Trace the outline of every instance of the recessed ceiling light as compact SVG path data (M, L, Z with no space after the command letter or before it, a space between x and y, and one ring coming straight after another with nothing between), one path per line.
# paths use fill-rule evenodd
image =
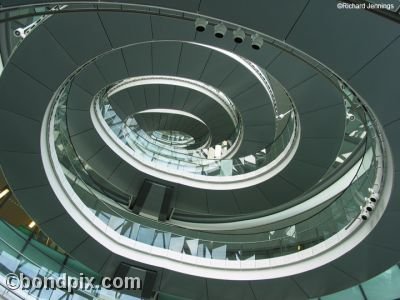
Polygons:
M208 23L208 21L206 19L202 18L197 18L195 21L195 27L197 31L201 32L205 31L206 27Z
M31 221L28 226L28 227L32 229L34 226L35 228L36 223L33 221Z
M10 191L8 188L4 189L0 194L0 199L1 199L7 195Z
M222 23L218 23L220 24L215 25L214 29L214 33L215 37L219 38L223 38L225 35L227 31L227 27Z
M242 43L244 41L245 37L245 31L244 33L243 29L239 28L234 31L233 30L234 41L237 43Z
M251 45L253 49L258 50L262 47L264 41L263 40L261 36L257 34L253 34L251 37L252 41Z

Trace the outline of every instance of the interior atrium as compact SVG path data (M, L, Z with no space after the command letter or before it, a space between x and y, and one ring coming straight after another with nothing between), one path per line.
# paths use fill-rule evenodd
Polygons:
M400 48L400 0L150 0L84 1L0 0L0 299L156 299L160 300L207 299L279 300L284 299L385 299L400 299L400 240L396 233L400 226L400 94L399 90ZM96 281L70 289L71 283L62 287L16 285L17 278L25 278L26 282L49 279L89 277ZM135 288L102 285L104 278L115 279L137 278L141 284Z

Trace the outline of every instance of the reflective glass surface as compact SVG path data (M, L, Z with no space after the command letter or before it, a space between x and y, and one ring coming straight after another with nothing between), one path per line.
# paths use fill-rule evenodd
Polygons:
M56 115L56 120L54 129L56 150L60 161L64 169L64 174L73 188L85 205L91 209L94 217L99 219L108 226L108 229L118 232L121 236L153 246L191 255L221 260L252 260L270 258L294 253L311 247L328 239L359 217L361 210L364 205L377 176L378 162L376 151L378 145L372 123L367 114L365 126L366 136L362 145L364 154L355 177L344 192L336 196L327 207L304 221L277 230L271 231L255 236L247 235L232 241L231 236L213 234L209 233L205 236L200 233L170 225L161 224L157 229L157 224L149 222L118 205L96 188L90 176L84 167L81 160L73 150L65 120L66 104L68 97L68 85L60 95Z
M101 278L99 274L89 269L76 260L48 247L40 242L34 239L26 233L12 226L4 221L0 220L0 298L4 297L7 299L56 299L74 300L83 299L122 299L133 300L138 298L119 291L103 289L99 284ZM6 276L10 273L14 273L18 276L22 274L29 278L47 278L56 280L65 276L79 278L81 273L88 277L94 277L97 282L93 287L86 285L84 290L75 289L73 293L68 292L67 290L56 288L55 289L42 287L40 288L19 288L15 290L10 290L6 284Z

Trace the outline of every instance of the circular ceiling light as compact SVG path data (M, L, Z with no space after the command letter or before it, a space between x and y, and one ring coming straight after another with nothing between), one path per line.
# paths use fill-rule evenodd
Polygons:
M219 38L223 38L225 35L227 31L227 27L222 23L218 23L220 24L215 25L214 29L214 33L215 37Z
M244 33L243 29L239 28L234 31L233 30L234 41L239 44L243 42L245 38L245 31Z
M200 32L204 32L208 23L208 21L206 19L202 18L197 18L195 21L195 26L196 30Z
M252 42L251 43L252 48L256 50L258 50L262 47L263 43L263 40L261 36L257 34L253 34L251 37Z

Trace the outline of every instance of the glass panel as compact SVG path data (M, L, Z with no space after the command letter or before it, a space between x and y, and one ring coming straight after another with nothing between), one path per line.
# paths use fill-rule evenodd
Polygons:
M357 286L350 288L328 296L321 297L322 300L350 300L348 299L355 300L364 300L364 298L359 287Z
M400 268L396 265L379 275L361 284L362 288L363 288L368 299L395 299L400 297Z

